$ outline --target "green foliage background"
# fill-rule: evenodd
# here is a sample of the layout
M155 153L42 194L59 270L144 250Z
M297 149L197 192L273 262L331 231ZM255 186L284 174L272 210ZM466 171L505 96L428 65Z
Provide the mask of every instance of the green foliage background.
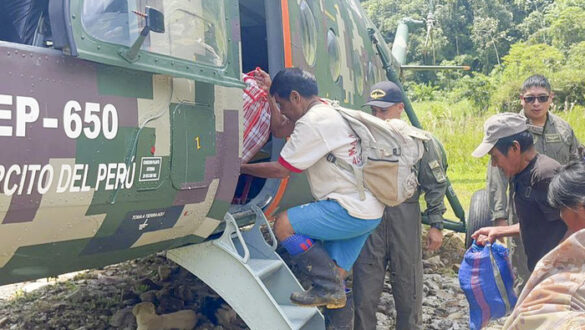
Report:
M456 71L404 71L403 77L412 101L442 100L452 102L469 99L474 111L482 113L490 109L497 111L512 111L517 101L518 89L524 79L532 74L539 73L548 77L557 96L555 103L559 109L567 110L576 105L585 105L585 56L585 0L407 0L369 0L361 2L373 22L379 27L387 42L392 43L398 22L405 17L429 21L432 15L432 29L421 27L411 31L408 48L408 64L470 65L472 70L468 72Z
M531 74L542 74L549 78L555 94L554 103L551 110L569 122L580 141L585 142L585 0L366 0L361 2L372 21L378 26L388 43L392 43L399 20L407 17L422 20L432 17L434 21L430 30L423 27L410 30L407 63L415 64L470 65L472 71L403 71L402 78L404 85L424 128L434 133L443 143L448 154L449 164L448 174L464 208L468 208L472 192L485 186L485 171L488 159L475 159L469 154L481 142L483 121L496 112L520 110L519 94L522 82ZM447 217L455 219L451 212Z

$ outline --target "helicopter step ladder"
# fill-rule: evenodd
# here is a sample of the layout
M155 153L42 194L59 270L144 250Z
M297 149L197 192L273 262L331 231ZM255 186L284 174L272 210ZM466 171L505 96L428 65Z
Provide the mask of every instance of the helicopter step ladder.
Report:
M290 301L290 294L295 291L303 291L302 287L291 271L276 252L277 241L261 209L253 205L256 220L251 230L240 231L233 215L228 212L224 217L226 225L224 232L219 239L167 251L167 257L180 265L195 275L217 292L236 312L251 329L272 329L276 330L287 329L319 330L325 328L323 316L316 307L304 307L293 305ZM259 228L265 223L272 240L272 244L267 243Z

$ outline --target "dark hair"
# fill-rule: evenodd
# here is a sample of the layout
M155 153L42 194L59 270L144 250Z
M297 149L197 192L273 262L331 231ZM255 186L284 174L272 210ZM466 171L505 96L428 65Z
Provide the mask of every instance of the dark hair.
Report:
M500 138L494 146L494 147L498 149L502 154L507 155L509 148L513 146L514 140L518 142L520 146L520 151L523 152L527 150L533 146L534 142L532 134L527 130L507 137Z
M538 87L545 88L550 94L551 90L551 86L547 78L542 75L536 74L538 75L533 75L527 78L524 82L522 86L521 91L523 93L527 91L529 89L533 87Z
M555 208L562 208L567 207L572 208L580 205L585 206L585 162L581 160L577 161L574 161L562 167L552 179L548 191L548 200L550 205Z
M277 95L282 98L288 98L293 90L297 91L301 96L306 98L318 95L318 87L315 78L309 73L298 68L285 68L276 74L273 80L270 89L270 95Z

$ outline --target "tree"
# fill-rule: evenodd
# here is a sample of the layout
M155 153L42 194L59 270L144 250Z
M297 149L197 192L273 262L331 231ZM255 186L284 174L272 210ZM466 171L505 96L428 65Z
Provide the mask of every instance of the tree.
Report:
M524 13L520 19L516 20L519 33L519 39L533 43L546 43L550 40L547 37L546 13L550 10L553 0L516 0L518 6Z
M517 43L511 46L509 54L503 57L502 65L496 68L491 74L492 79L497 82L496 87L490 101L499 111L513 111L518 108L518 96L522 82L529 76L535 74L542 74L550 78L558 71L562 68L565 58L562 52L556 48L545 44L530 45L525 43Z
M565 59L564 54L555 47L544 44L539 44L531 45L524 43L515 43L510 49L509 53L503 57L503 68L502 73L505 80L521 78L532 74L539 73L546 75L560 69Z
M568 52L568 56L566 62L560 71L555 72L552 78L555 91L557 95L557 99L561 105L561 109L568 110L575 104L585 105L585 57L582 56L585 52L585 41L572 45Z
M575 4L567 5L567 1L560 1L560 3L555 3L555 4L550 12L547 16L550 21L549 33L552 40L552 44L560 49L566 50L570 48L571 45L579 42L585 40L585 2L579 5Z
M501 98L495 103L506 102L502 86L515 89L521 79L534 72L560 75L569 52L574 45L585 39L585 0L404 0L367 0L362 3L367 12L389 42L393 42L396 28L400 19L407 17L424 20L430 12L435 20L431 31L433 39L432 48L428 42L429 34L424 28L411 30L407 62L422 64L451 63L470 65L475 72L480 72L489 77L494 86L499 86L493 90ZM404 77L418 84L439 87L440 91L449 90L456 85L447 80L470 75L466 73L456 75L448 73L428 71L406 72ZM577 80L569 79L574 87ZM573 95L578 92L571 92L566 95ZM481 86L486 80L477 83Z

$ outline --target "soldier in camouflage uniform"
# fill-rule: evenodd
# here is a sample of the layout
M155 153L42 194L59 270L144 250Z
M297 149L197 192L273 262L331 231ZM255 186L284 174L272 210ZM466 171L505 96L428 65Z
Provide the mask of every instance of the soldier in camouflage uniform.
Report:
M563 164L577 158L579 143L570 125L562 119L548 111L554 96L549 83L543 75L533 75L525 80L522 87L521 102L523 109L521 113L527 117L529 130L533 134L535 148L540 153L548 156ZM507 196L508 180L500 169L489 164L488 168L487 183L491 216L494 225L499 226L518 223L518 218L514 209L514 203L510 203ZM526 256L522 242L519 237L509 238L508 245L511 251L511 259L515 277L515 289L519 294L531 273L528 269Z
M377 305L383 288L386 269L389 262L391 270L391 283L397 312L396 329L420 329L422 325L422 280L421 219L421 214L419 201L420 189L413 197L397 207L386 207L382 222L370 236L353 268L353 287L355 306L355 329L375 329ZM421 160L417 165L418 177L420 187L425 193L427 208L425 213L428 217L431 225L427 238L427 250L437 250L442 245L442 215L446 209L443 202L447 186L446 177L443 169L447 167L446 160L442 156L436 141L432 139L424 143L425 151ZM374 85L370 94L370 100L365 104L370 106L374 115L382 119L390 119L399 118L404 108L402 92L395 83L384 81Z

